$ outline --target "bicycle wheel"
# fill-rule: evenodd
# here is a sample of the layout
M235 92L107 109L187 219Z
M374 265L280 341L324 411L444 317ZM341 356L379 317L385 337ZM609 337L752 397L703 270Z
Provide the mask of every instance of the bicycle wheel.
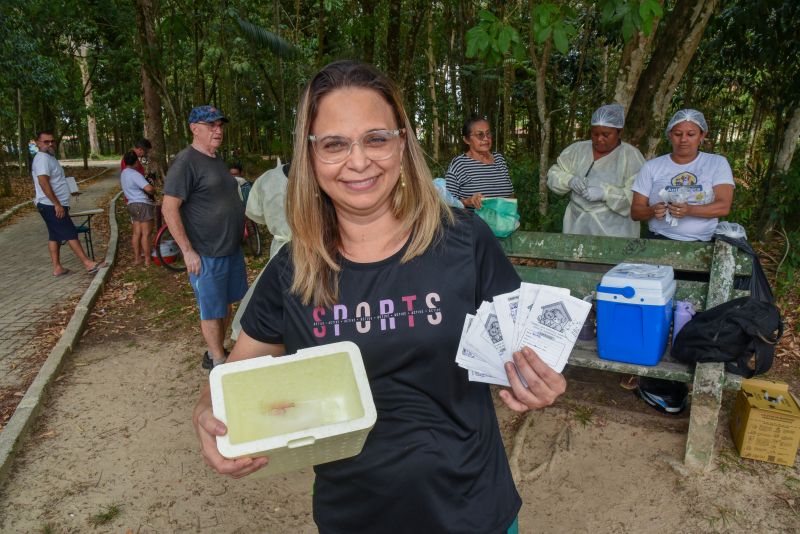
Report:
M253 220L246 219L245 226L245 239L248 249L252 256L257 257L261 255L261 241L258 226Z
M157 260L159 264L171 270L178 271L185 271L186 269L182 252L173 238L166 224L159 229L154 242Z

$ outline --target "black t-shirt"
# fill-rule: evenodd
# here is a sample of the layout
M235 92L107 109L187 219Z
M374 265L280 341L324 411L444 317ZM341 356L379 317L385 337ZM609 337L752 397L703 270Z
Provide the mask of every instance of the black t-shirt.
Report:
M238 195L238 185L221 157L212 158L189 146L176 155L165 178L164 194L182 199L183 203L180 208L181 218L189 241L199 255L209 257L220 257L234 254L240 249L244 226L244 207Z
M264 343L284 343L289 354L302 348L345 340L354 342L361 351L379 417L359 456L315 467L314 516L321 533L505 533L522 504L511 477L488 385L468 381L467 373L454 362L465 314L474 312L481 302L519 287L520 280L488 227L476 216L458 211L455 226L446 228L442 239L425 253L405 264L399 262L406 248L379 263L357 264L341 258L339 303L330 308L304 306L289 291L293 271L289 247L283 247L259 281L242 320L242 329L251 337Z

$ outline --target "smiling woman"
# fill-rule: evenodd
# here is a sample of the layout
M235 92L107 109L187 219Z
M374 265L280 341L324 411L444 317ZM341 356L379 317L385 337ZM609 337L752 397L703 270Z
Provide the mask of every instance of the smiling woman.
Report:
M241 320L242 330L229 362L266 354L294 353L303 348L339 341L356 342L362 355L378 417L360 455L315 467L314 518L321 532L373 533L466 532L515 532L515 518L521 506L504 451L488 385L472 382L454 361L464 319L482 301L519 288L519 278L486 224L469 212L452 213L439 198L395 85L370 65L345 61L330 64L314 77L305 90L298 111L293 161L290 172L286 210L293 237L268 265ZM506 369L511 388L500 393L501 400L513 410L524 411L549 405L565 390L565 379L546 365L529 349L524 349ZM264 466L266 458L229 460L220 456L213 437L226 434L225 426L213 417L207 390L193 412L205 459L216 471L240 478Z

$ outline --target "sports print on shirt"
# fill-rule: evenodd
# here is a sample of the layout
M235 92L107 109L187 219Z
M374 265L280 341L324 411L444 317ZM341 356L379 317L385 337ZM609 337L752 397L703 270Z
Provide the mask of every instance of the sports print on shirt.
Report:
M420 320L424 321L429 325L436 326L442 322L441 298L438 293L430 292L421 298L417 295L406 295L396 299L381 299L376 303L360 302L353 308L343 304L335 304L332 309L317 307L313 309L313 335L319 339L331 338L325 342L334 342L340 335L349 339L351 335L366 334L376 329L382 332L415 328Z

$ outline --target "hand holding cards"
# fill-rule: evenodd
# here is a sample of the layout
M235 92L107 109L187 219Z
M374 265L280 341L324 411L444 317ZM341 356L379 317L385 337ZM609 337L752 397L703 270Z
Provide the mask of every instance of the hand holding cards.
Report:
M495 297L492 302L483 302L474 315L467 315L456 357L458 365L468 370L470 380L506 386L510 386L504 364L513 361L513 354L526 345L534 350L540 358L556 372L561 373L568 359L581 328L591 307L590 303L570 296L568 289L523 282L518 290Z

